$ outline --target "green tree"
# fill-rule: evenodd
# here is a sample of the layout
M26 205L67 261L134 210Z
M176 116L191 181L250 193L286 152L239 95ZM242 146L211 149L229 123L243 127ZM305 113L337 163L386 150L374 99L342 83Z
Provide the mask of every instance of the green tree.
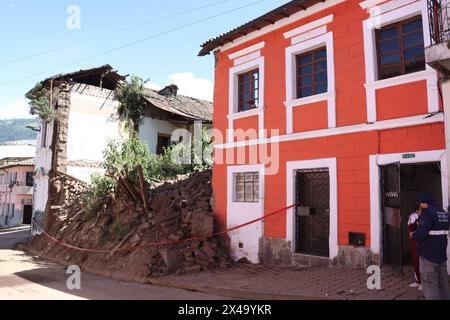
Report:
M111 174L118 172L124 172L129 177L133 179L137 179L136 166L141 165L144 169L144 173L146 176L146 180L150 178L146 169L154 161L147 145L139 139L135 137L124 140L111 140L108 144L104 152L104 157L103 166L106 171Z
M144 80L136 76L132 76L130 81L124 85L118 86L115 92L116 99L118 100L119 104L117 111L117 119L123 123L131 138L132 137L136 137L143 117L142 113L147 103L145 96L145 84Z
M54 108L50 104L49 91L46 89L42 89L30 102L30 113L33 115L37 115L39 118L48 123L54 120L56 114Z

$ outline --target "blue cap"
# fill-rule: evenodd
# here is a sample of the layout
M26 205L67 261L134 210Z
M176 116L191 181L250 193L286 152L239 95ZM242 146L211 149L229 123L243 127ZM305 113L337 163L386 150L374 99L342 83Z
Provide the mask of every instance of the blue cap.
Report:
M434 204L434 198L432 194L423 192L425 193L423 193L420 194L420 203L425 203L430 205Z

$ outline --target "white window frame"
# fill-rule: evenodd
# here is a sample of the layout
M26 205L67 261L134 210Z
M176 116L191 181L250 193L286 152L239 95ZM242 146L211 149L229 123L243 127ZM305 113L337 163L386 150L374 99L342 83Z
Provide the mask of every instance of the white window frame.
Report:
M322 101L327 101L328 107L328 128L336 128L336 91L335 78L334 55L334 49L333 32L329 32L322 35L286 48L286 118L287 116L286 122L287 134L293 134L293 108L298 107ZM327 92L303 98L297 99L296 94L296 56L321 47L326 46L327 56L327 66L328 88Z
M445 150L437 150L433 151L411 152L377 155L372 155L369 157L370 169L370 215L371 241L371 250L373 254L380 254L380 259L382 259L382 225L381 186L380 181L381 177L380 166L382 166L398 162L401 164L408 164L436 162L440 162L441 166L441 179L442 187L443 207L447 208L449 204L448 191L448 184L447 159ZM407 153L415 153L415 158L404 159L403 155Z
M51 147L54 124L54 120L48 123L41 121L39 135L38 133L39 139L38 137L39 143L39 148L43 149L47 149Z
M260 190L260 184L261 184L259 180L259 171L254 171L256 172L243 172L239 173L237 172L233 174L233 202L236 203L259 203L261 197ZM258 176L258 193L257 197L258 201L245 201L245 174L247 174L248 173L257 174ZM240 201L238 200L237 191L237 175L244 175L244 201ZM254 180L253 182L252 180L253 185L255 184ZM254 193L254 189L253 187L253 191Z
M240 224L245 223L255 218L261 218L264 216L265 194L265 166L261 164L251 165L228 166L227 171L227 228L233 228ZM252 228L258 226L258 232L249 232L249 228L244 228L236 230L229 234L231 241L231 251L233 258L238 260L245 256L251 263L259 263L259 241L264 235L264 222L260 221L248 227ZM234 176L238 173L254 173L259 172L259 202L247 203L234 202ZM249 248L242 250L237 247L237 243L241 239L246 239L255 244L250 250ZM247 219L245 215L251 215Z
M265 79L265 61L263 56L258 58L231 68L229 72L229 103L228 126L228 142L232 142L234 137L234 121L240 119L254 116L258 116L259 138L264 138L264 101ZM259 72L259 99L257 108L248 111L238 112L238 77L239 75L258 68Z
M339 246L338 243L338 192L337 169L337 158L328 158L323 159L287 162L287 178L286 182L287 192L287 206L294 205L296 200L295 189L296 191L295 184L296 174L299 170L312 169L326 168L329 170L330 186L330 232L329 239L330 259L338 257ZM295 232L295 208L287 209L286 234L286 240L291 242L292 246L292 252L295 252L296 245Z
M385 3L380 6L371 9L371 17L363 22L366 74L366 84L365 84L367 100L367 119L369 123L373 123L377 121L377 111L376 90L423 80L427 80L428 112L433 113L439 111L439 100L437 82L437 72L426 64L426 70L408 74L402 75L388 79L378 80L378 64L376 34L376 29L413 17L420 14L422 18L424 37L424 44L426 48L431 44L429 30L427 6L427 1L421 1L410 3L412 0L398 0ZM390 11L392 5L400 6L403 1L406 5L394 9Z

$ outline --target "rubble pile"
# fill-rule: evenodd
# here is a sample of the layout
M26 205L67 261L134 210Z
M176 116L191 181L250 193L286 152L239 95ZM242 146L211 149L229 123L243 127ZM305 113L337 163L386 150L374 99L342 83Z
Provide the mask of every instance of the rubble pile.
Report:
M64 215L71 211L78 210L78 211L82 210L82 194L86 189L87 185L83 182L68 175L62 173L58 173L52 180L50 184L51 186L51 195L52 199L51 203L60 205L55 205L51 208L54 212L55 215Z
M214 234L214 218L210 201L212 196L211 171L205 171L187 176L176 181L168 182L153 189L139 192L139 186L128 183L128 193L120 188L116 193L109 195L100 212L94 215L78 210L79 197L83 194L78 192L78 187L66 184L68 189L73 187L75 194L72 202L60 209L68 214L60 216L49 232L61 241L76 246L108 251L108 253L82 252L62 246L42 236L37 237L38 241L33 242L44 255L67 263L80 265L86 269L108 275L120 274L130 280L141 281L146 278L176 273L195 272L215 268L228 268L230 259L226 249L226 239L222 237L213 237L194 241L186 239ZM145 196L145 199L136 201L139 195ZM148 200L146 205L144 200Z

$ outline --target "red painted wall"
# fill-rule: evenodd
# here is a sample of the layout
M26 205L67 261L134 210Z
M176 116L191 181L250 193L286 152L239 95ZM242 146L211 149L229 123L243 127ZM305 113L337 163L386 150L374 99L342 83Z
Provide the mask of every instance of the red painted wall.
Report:
M258 116L252 116L246 118L234 120L234 129L236 130L240 130L246 133L244 137L236 137L234 141L258 139L258 132L259 128L258 121Z
M427 87L427 81L419 81L412 83L390 87L389 88L381 89L376 92L377 108L377 116L378 120L385 120L411 116L423 114L428 114Z
M327 101L296 107L293 110L293 132L303 132L324 129L328 128L328 110Z
M357 133L313 139L287 142L282 142L280 146L280 169L277 175L266 176L265 183L265 215L287 206L286 199L286 162L291 161L327 158L337 158L338 182L338 219L339 227L338 231L339 245L348 245L348 231L361 232L367 234L367 247L370 247L370 187L369 156L375 154L403 153L445 149L444 127L442 123L379 131L374 131ZM226 223L227 175L226 165L216 165L214 169L213 186L215 190L216 202L216 213L223 227ZM265 237L286 237L286 214L281 214L266 219L265 226Z
M285 49L290 45L290 41L284 38L283 33L304 24L334 13L334 21L326 26L333 32L335 53L336 103L337 127L367 123L367 107L366 103L364 45L362 23L368 17L368 13L359 6L359 0L350 0L223 52L218 53L215 71L214 127L225 133L228 123L227 117L229 108L229 69L234 66L228 55L265 40L265 47L260 51L265 58L265 111L264 124L266 129L279 129L281 135L286 134L286 120ZM348 244L348 231L363 232L367 235L367 246L370 247L370 218L369 155L445 149L445 143L442 123L390 130L364 132L323 138L285 142L280 144L280 169L277 175L265 177L265 214L286 207L286 161L305 160L336 157L338 161L338 197L339 245ZM377 94L378 119L383 120L427 113L427 98L426 85L422 81L380 90ZM315 104L294 108L294 132L301 132L327 128L327 102ZM216 215L222 227L226 224L227 192L227 165L215 165L213 181L216 201ZM267 219L264 224L266 237L286 237L286 216L282 214ZM247 122L235 122L235 126L248 127L252 121L256 127L256 121L252 119Z

